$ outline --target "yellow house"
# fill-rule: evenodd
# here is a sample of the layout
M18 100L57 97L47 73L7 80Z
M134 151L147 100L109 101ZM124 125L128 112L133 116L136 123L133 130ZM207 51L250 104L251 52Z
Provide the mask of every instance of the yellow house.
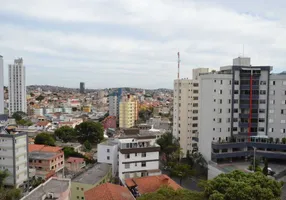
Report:
M92 112L91 111L91 106L83 106L82 108L83 112L88 113Z
M135 96L128 95L125 97L123 97L119 105L119 127L122 128L129 128L134 126L135 124L135 122L138 118L138 101Z
M110 181L112 174L112 170L111 165L103 163L98 163L91 168L86 171L83 172L71 179L71 190L72 196L71 200L84 200L84 192L96 186Z

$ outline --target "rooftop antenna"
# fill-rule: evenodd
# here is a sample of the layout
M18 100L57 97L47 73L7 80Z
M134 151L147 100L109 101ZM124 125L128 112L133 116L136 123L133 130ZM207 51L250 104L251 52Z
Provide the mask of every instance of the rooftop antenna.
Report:
M177 53L178 57L178 72L177 76L179 77L177 77L179 80L180 76L180 53L179 52Z
M243 58L244 56L244 43L243 45Z

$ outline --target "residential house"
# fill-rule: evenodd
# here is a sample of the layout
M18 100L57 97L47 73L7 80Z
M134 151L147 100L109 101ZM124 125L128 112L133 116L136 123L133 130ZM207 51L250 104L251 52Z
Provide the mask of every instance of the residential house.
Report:
M63 151L61 147L53 147L44 145L30 144L29 145L29 166L36 169L36 177L40 177L44 179L47 179L64 169L64 155Z
M85 168L86 164L84 158L69 157L66 161L65 165L69 171L75 172L79 172L80 171L84 168Z

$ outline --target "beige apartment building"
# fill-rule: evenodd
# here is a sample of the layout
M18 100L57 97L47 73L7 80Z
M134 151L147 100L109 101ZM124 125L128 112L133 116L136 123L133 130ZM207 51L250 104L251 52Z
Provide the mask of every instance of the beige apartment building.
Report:
M183 152L185 157L188 150L191 152L198 149L198 131L199 123L198 125L199 111L199 75L205 73L209 72L209 68L198 68L193 70L192 75L192 79L176 79L174 82L174 90L173 123L173 133L174 137L178 139Z
M129 128L134 126L136 121L138 118L138 101L136 97L131 95L129 95L122 97L122 98L119 105L119 127L122 128Z

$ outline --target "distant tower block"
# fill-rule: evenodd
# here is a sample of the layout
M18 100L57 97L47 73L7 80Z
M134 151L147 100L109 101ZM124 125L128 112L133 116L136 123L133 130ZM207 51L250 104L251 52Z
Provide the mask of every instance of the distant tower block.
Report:
M84 82L80 82L80 93L83 94L85 93L85 83Z

